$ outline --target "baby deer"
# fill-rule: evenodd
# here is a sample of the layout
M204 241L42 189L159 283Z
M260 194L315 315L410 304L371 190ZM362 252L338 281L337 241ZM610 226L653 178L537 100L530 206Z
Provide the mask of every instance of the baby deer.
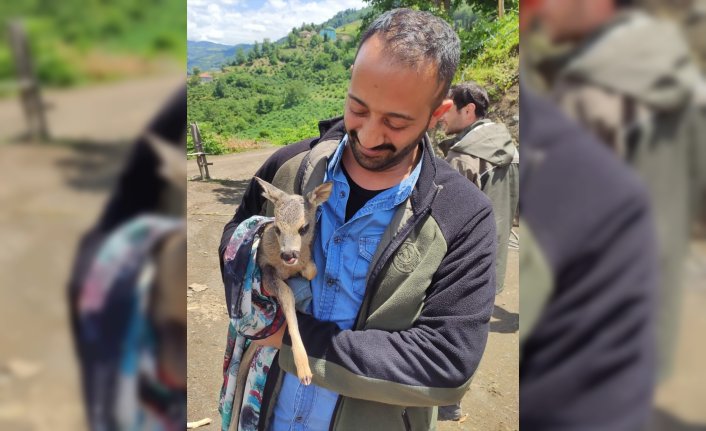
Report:
M295 300L293 294L285 280L299 273L306 279L311 280L316 276L317 270L311 255L311 247L316 219L316 209L329 198L332 188L332 182L321 184L305 196L287 194L259 178L255 177L263 189L263 196L274 204L274 222L265 228L257 252L257 263L262 271L262 281L266 290L277 298L286 320L292 343L292 350L298 377L303 384L307 385L311 383L312 375L308 361L308 357L299 333L295 309Z

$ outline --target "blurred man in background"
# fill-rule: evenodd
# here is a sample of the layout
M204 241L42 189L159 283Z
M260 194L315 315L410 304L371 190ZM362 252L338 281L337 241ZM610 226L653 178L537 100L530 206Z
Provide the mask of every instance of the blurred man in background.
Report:
M446 135L456 135L439 143L439 147L444 154L448 163L473 183L490 198L496 225L497 249L495 268L496 274L496 295L501 293L503 289L507 265L509 239L519 200L519 153L506 126L486 118L490 103L487 91L475 82L467 82L452 86L447 97L454 103L440 121ZM439 420L461 420L464 416L459 404L439 407Z
M490 103L487 91L473 81L452 86L448 96L453 102L453 106L441 119L446 134L455 136L440 143L440 147L446 156L446 161L485 193L491 200L495 219L498 239L498 250L496 264L496 294L503 290L507 260L507 253L510 234L519 199L519 151L516 147L508 129L504 124L494 122L486 117Z
M556 75L549 80L550 93L564 111L593 133L619 157L634 168L645 184L655 213L660 254L661 281L658 332L661 375L666 376L670 372L674 347L684 260L688 249L689 233L693 213L706 181L703 158L703 118L695 99L701 78L679 29L669 22L656 19L633 7L635 2L627 0L544 0L539 11L540 22L553 43L568 43L571 47L562 59Z
M655 309L662 377L668 375L676 338L676 322L682 318L678 300L691 220L703 199L704 146L702 83L679 29L636 9L637 1L525 0L522 4L522 80L548 95L585 130L572 125L553 105L532 95L526 85L522 90L523 127L521 135L524 148L521 214L528 231L523 235L521 309L521 429L698 429L681 421L704 419L699 400L703 379L701 367L688 366L695 358L693 341L703 330L701 312L705 298L699 289L684 290L693 304L685 304L678 372L656 392L655 407L649 408L658 365L652 356L652 287L657 286ZM658 2L674 15L683 12L677 8L693 2ZM626 173L623 162L634 170L642 184ZM613 310L601 317L600 310Z

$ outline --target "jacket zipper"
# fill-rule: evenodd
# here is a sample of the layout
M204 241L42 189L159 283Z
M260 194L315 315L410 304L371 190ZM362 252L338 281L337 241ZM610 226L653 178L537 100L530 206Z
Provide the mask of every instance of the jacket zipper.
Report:
M389 245L373 269L363 300L360 311L357 316L353 328L359 330L359 323L362 316L369 314L370 302L370 298L374 293L374 287L377 283L377 279L381 273L382 269L387 263L396 249L402 244L409 234L426 215L430 212L431 206L441 188L439 185L436 189L433 196L421 212L411 218L396 237Z
M334 408L329 427L329 431L333 431L334 429L334 425L336 421L336 416L338 409L339 409L342 402L342 397L340 394L337 399L337 401Z
M408 414L406 407L402 412L402 417L406 431L411 431L412 429Z

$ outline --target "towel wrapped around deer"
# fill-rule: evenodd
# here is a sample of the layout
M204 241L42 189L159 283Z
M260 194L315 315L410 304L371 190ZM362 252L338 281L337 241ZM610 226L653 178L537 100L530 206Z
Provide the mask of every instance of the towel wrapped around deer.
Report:
M266 377L276 352L275 348L256 345L251 341L270 337L286 320L298 375L301 382L308 385L312 378L307 355L298 330L296 310L306 311L311 299L310 283L293 277L300 274L307 280L313 280L317 271L312 259L311 250L317 208L330 197L332 183L323 183L305 196L289 195L255 176L264 191L263 196L274 204L274 218L255 216L243 221L234 232L224 254L224 282L232 293L232 309L223 369L224 377L219 406L222 419L221 431L255 429L257 425Z

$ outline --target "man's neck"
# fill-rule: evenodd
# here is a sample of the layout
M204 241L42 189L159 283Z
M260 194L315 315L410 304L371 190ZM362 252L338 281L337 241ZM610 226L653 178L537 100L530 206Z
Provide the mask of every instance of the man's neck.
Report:
M366 169L359 165L352 153L350 146L347 145L344 150L343 156L341 161L352 180L359 186L368 190L383 190L397 185L410 176L422 154L420 146L418 146L404 159L398 164L383 171L371 171Z

